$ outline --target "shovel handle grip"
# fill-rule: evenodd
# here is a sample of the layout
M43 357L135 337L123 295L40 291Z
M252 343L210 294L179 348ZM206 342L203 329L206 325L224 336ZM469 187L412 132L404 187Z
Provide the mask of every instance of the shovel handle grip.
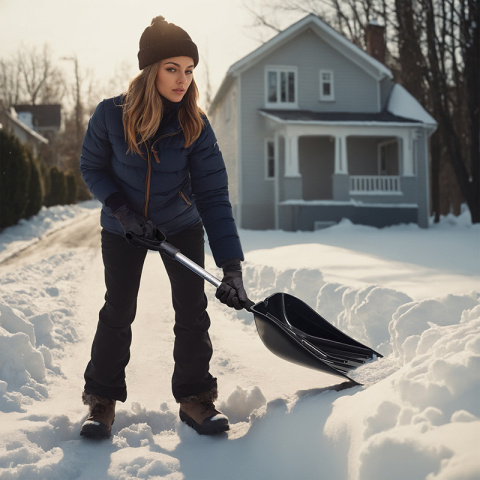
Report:
M159 245L159 250L166 254L172 258L175 259L176 254L180 253L180 250L172 245L165 241L162 241Z

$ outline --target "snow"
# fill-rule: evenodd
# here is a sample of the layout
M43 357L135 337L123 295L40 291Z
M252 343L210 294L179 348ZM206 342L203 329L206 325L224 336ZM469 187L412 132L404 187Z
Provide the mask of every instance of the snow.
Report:
M402 117L416 120L436 128L437 123L409 92L402 86L398 84L395 84L391 93L388 104L387 109L392 114Z
M407 224L381 229L357 225L347 221L316 232L240 231L246 255L244 278L250 298L258 301L279 290L299 297L344 332L382 353L384 357L361 367L350 375L364 385L345 389L338 385L343 379L288 363L271 354L260 342L251 313L232 311L215 300L213 287L207 285L212 340L215 350L210 370L218 377L220 393L217 405L230 419L232 429L222 437L202 437L178 420L177 406L170 392L173 335L169 285L157 253L148 253L140 294L131 359L127 372L129 399L118 407L111 440L91 441L78 436L87 409L81 403L83 375L104 294L102 261L99 249L98 203L93 202L43 209L36 217L0 232L0 479L160 479L179 480L272 479L383 480L388 479L463 480L480 478L480 241L480 225L471 225L467 211L459 217L448 216L426 230ZM207 255L207 270L218 277L211 255Z

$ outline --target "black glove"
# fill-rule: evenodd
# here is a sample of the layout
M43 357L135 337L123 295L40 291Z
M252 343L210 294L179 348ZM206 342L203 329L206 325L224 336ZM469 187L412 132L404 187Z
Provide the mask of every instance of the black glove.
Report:
M151 250L158 251L165 251L165 246L166 242L166 238L164 234L153 224L153 235L147 238L146 236L142 235L137 235L129 232L125 236L128 242L135 247L144 248ZM151 223L151 221L147 221L147 224ZM175 246L171 248L175 250Z
M133 235L147 238L148 239L153 239L155 235L155 225L150 220L146 220L144 216L135 211L129 205L122 205L112 213L121 223L126 237L128 238Z
M248 298L243 283L241 265L240 260L236 259L224 263L222 266L224 273L221 285L217 289L215 297L228 306L237 310L245 308L249 309L250 307L254 305Z

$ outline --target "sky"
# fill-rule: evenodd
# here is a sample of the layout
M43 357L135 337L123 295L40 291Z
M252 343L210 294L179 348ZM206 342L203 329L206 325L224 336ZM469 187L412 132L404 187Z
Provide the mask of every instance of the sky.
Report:
M163 15L167 21L177 24L187 31L197 45L200 53L200 62L197 68L196 79L201 95L205 91L206 77L205 67L208 63L212 89L216 91L230 66L260 45L259 34L251 28L252 17L243 3L253 3L248 0L184 0L180 2L156 0L0 0L0 59L16 52L21 45L42 47L45 43L51 46L55 55L59 58L67 56L77 55L80 67L92 69L98 81L111 78L122 64L130 65L133 77L138 71L137 55L140 36L153 17Z

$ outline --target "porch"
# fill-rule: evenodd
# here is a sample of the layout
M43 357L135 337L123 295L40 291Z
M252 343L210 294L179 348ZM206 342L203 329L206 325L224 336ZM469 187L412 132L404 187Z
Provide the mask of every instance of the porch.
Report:
M424 154L424 136L417 124L383 114L372 114L363 120L357 116L350 118L351 114L340 114L328 121L324 114L311 113L312 119L289 118L294 114L265 112L267 130L273 143L269 146L273 163L275 228L291 230L301 229L312 230L319 226L349 218L352 222L380 227L405 222L419 223L418 178L418 154Z

